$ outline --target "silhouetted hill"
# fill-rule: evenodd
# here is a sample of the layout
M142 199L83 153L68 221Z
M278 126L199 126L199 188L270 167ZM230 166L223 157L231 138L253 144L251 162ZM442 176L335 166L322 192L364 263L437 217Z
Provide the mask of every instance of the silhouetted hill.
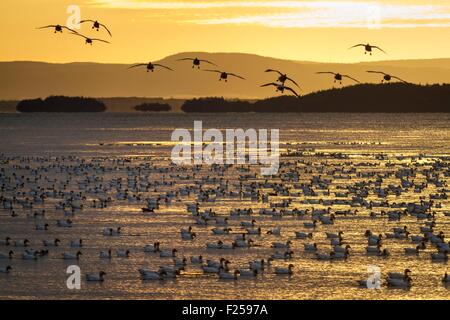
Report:
M24 100L20 101L17 105L17 111L22 112L102 112L106 110L104 103L92 98L76 97L55 96L51 96L42 101L42 99Z
M169 104L155 103L143 103L134 107L135 110L138 111L144 111L144 112L148 111L155 112L159 112L163 111L166 112L171 111L171 107Z
M424 86L400 83L374 85L370 84L363 84L336 89L321 91L303 96L299 98L285 95L257 101L253 103L246 101L228 101L222 98L195 99L186 101L181 110L187 112L312 112L356 112L407 113L450 112L450 85L430 85Z
M287 73L300 84L302 95L333 87L332 77L328 75L317 75L317 71L333 71L351 75L362 82L380 83L381 79L380 75L366 73L366 70L377 70L390 73L413 83L450 83L450 59L383 61L345 64L292 61L260 56L251 54L227 53L186 52L173 55L157 61L174 69L174 72L158 69L154 72L146 72L145 68L127 69L131 64L70 63L62 64L31 62L0 62L0 100L18 100L55 95L101 97L155 97L185 99L213 96L222 96L226 98L253 99L261 99L276 95L272 87L260 88L261 84L276 80L276 74L263 72L268 68L278 69ZM190 61L177 61L177 59L196 56L216 63L219 69L245 76L246 80L234 78L225 83L218 80L218 74L192 69ZM344 81L345 86L353 83L349 81ZM131 108L139 103L133 103Z

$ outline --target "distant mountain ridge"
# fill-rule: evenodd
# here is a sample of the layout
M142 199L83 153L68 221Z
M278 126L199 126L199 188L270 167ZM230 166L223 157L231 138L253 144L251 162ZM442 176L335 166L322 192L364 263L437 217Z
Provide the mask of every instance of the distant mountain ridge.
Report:
M393 84L360 84L343 88L319 91L298 98L294 96L282 96L259 100L253 102L240 100L225 100L221 98L203 98L187 100L180 109L185 112L217 113L232 112L270 112L274 113L291 112L306 112L337 113L341 112L354 113L450 113L450 84L442 85L429 85L425 86L401 83Z
M366 69L384 71L414 83L450 83L450 59L410 60L364 62L349 64L325 63L286 60L249 54L231 53L186 52L169 56L156 62L169 66L175 70L174 72L162 69L147 73L145 68L126 69L131 65L125 64L81 63L77 62L62 64L35 62L0 62L0 100L17 100L44 97L55 95L99 97L155 97L187 99L196 97L221 96L228 98L253 99L261 99L278 95L272 87L260 88L261 84L276 80L276 74L263 72L266 68L278 69L286 73L300 84L302 95L339 86L333 83L332 77L327 75L316 75L317 71L333 71L351 75L362 82L378 83L382 80L378 75L365 73ZM218 74L192 69L190 61L175 61L184 57L197 57L215 62L218 66L212 68L237 73L248 80L232 78L226 83L218 80ZM344 81L343 85L351 85L351 81ZM202 69L211 68L205 64Z

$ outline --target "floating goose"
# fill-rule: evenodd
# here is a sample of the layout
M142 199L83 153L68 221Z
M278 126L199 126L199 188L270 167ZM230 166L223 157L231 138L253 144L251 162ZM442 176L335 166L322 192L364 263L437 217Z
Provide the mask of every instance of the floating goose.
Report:
M51 240L43 240L43 245L47 247L52 246L56 246L54 247L58 246L61 241L60 240L56 238L57 239Z
M32 252L24 252L22 255L22 259L25 260L37 260L38 254L38 252L36 251Z
M108 41L96 38L90 38L81 34L77 33L71 33L71 34L79 36L84 38L85 40L85 44L88 44L93 45L93 42L96 41L102 42L110 44L110 42Z
M130 250L126 250L122 249L123 250L118 250L117 253L117 257L122 258L129 258L130 252Z
M220 279L231 280L237 280L239 275L240 275L240 271L238 270L236 270L232 273L221 270L220 270L218 274L218 275Z
M35 230L40 231L47 231L49 227L49 224L47 223L43 224L36 224L35 229Z
M279 76L277 80L278 81L284 86L285 82L288 80L295 84L298 88L300 88L299 86L292 78L288 77L286 73L282 73L281 71L273 69L266 69L265 72L275 72L279 74Z
M9 266L4 267L0 267L0 273L10 273L10 272L12 269L12 267L8 265Z
M163 280L166 273L163 271L156 271L140 270L142 280Z
M256 269L249 269L251 270L243 269L238 269L239 273L239 277L242 278L252 277L256 277L258 273L258 270Z
M0 240L0 245L4 246L8 246L12 243L10 243L11 239L10 237L6 237L5 240Z
M318 72L315 74L330 74L334 75L334 82L339 81L341 85L342 83L343 78L348 78L358 83L360 82L356 79L351 77L352 76L347 75L343 75L339 73L331 72L331 71L329 72Z
M295 96L299 97L295 90L289 87L284 85L285 84L273 83L268 83L260 86L261 87L272 86L276 87L276 92L284 93L285 90L291 91Z
M155 68L155 67L159 67L164 68L171 71L175 71L174 70L166 66L159 64L148 62L150 63L144 64L146 63L137 64L130 66L128 69L145 66L147 70L147 72L152 71L150 72L154 72Z
M29 246L30 242L28 239L23 239L25 240L17 240L14 242L14 246L17 247L25 247Z
M202 59L198 59L197 57L193 58L187 58L177 59L177 61L192 61L192 68L198 67L196 68L200 69L200 65L202 61L203 62L207 63L211 65L218 66L212 62L211 62L207 60Z
M111 259L112 257L112 252L110 248L108 251L101 251L99 255L101 259Z
M405 276L401 278L392 278L388 277L387 279L387 283L389 287L407 288L411 287L412 283L411 284L412 280L411 277L407 276Z
M37 29L54 28L54 33L59 33L57 32L63 33L63 29L69 30L69 31L73 33L77 33L76 31L72 29L62 25L57 24L55 25L49 25L37 28Z
M403 273L399 272L392 272L388 273L388 277L393 279L395 278L399 279L403 279L403 278L411 275L411 270L409 269L405 269Z
M448 259L448 252L446 249L444 252L434 253L431 254L431 259L437 261L447 261Z
M391 75L380 71L367 71L365 72L371 73L382 74L383 76L382 80L380 81L382 82L386 81L387 82L392 81L390 80L395 79L400 81L404 83L408 83L408 82L398 77L394 76Z
M80 239L77 241L71 241L70 243L70 247L75 248L81 248L83 245L83 241L84 240Z
M200 254L200 256L194 256L190 258L191 263L195 264L199 264L203 263L203 258Z
M175 257L177 252L177 249L174 249L170 251L166 250L160 252L160 257Z
M218 73L220 74L219 81L224 80L226 83L228 79L228 76L233 76L239 78L243 80L245 80L246 79L236 74L223 71L217 70L212 70L206 69L208 70L203 70L205 71Z
M105 272L101 271L97 274L86 274L86 281L91 282L102 282L104 281L104 277L106 274Z
M442 282L445 284L450 284L450 278L447 273L446 271L443 278L442 277Z
M0 259L12 259L12 258L14 254L15 253L11 250L7 253L9 254L7 254L0 252Z
M82 254L79 250L76 254L68 253L63 253L63 259L66 260L79 260L79 258Z
M152 246L151 244L145 246L144 248L144 252L151 252L155 253L160 251L160 244L159 242L155 242Z
M290 265L286 268L287 267L276 267L275 269L275 273L279 275L281 275L286 274L291 275L293 274L293 270L294 266L293 264L288 264Z
M375 46L368 44L358 44L348 48L350 49L358 47L362 47L361 46L365 48L365 54L370 53L371 56L373 51L372 49L377 49L381 51L386 54L386 52L384 50L377 46Z
M101 23L96 20L92 20L86 19L87 20L82 20L81 19L80 24L87 22L93 22L92 29L96 29L98 32L101 26L102 27L107 31L110 36L112 36L112 35L109 29L105 25Z

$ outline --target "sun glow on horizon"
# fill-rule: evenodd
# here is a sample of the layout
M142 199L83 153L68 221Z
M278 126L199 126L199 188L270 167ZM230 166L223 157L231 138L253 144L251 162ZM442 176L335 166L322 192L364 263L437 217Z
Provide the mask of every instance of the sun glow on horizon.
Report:
M0 51L0 61L25 60L56 62L70 62L79 61L125 63L147 60L154 60L180 52L228 52L251 53L285 59L324 62L354 62L365 61L369 59L357 51L346 51L348 47L356 43L369 42L388 48L389 56L377 55L370 60L424 59L450 57L450 44L442 39L450 39L450 0L362 0L327 1L273 0L192 0L184 1L166 0L6 0L0 2L0 27L5 31L0 34L0 40L4 45ZM49 30L36 30L37 27L55 23L64 23L68 17L67 10L68 5L79 5L83 19L98 19L110 27L113 34L110 45L97 44L93 46L85 46L73 37L62 34L55 35ZM86 25L80 30L87 35L110 37L102 33L94 32Z

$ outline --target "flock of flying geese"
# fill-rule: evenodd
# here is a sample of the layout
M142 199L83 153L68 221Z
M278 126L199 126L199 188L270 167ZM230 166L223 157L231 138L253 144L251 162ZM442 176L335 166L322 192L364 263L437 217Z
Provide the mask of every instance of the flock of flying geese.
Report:
M277 81L263 84L259 87L267 87L271 86L275 88L277 92L283 93L287 90L299 98L300 96L295 89L285 84L288 79L300 90L300 86L295 81L287 76L287 74L278 70L268 69L264 72L275 72L279 74ZM56 25L49 25L38 28L39 29L53 28L55 33L63 33L63 29L68 30L71 34L79 36L84 38L86 44L92 45L94 41L109 43L109 41L85 36L72 29L57 23ZM214 69L206 69L205 71L219 74L219 81L227 81L229 77L234 77L245 81L245 78L235 73ZM148 72L154 72L156 68L162 68L171 71L175 71L171 68L161 64L149 62L150 63L141 63L130 66L129 69L140 67L145 67ZM176 61L192 61L192 68L200 68L201 63L217 66L216 63L196 57L189 57L180 59ZM342 84L343 78L347 78L357 83L361 83L356 79L348 75L338 73L330 71L324 72L317 72L317 74L331 74L334 78L334 83L338 82ZM381 71L373 71L371 70L367 73L373 73L382 75L382 79L381 82L389 82L394 79L401 82L407 83L406 81L400 78ZM367 44L358 44L348 48L350 49L360 47L364 47L364 53L372 55L374 48L384 53L387 53L378 46ZM88 22L92 24L92 29L96 29L98 31L102 28L106 30L111 37L113 36L107 26L95 20L81 20L80 24Z

